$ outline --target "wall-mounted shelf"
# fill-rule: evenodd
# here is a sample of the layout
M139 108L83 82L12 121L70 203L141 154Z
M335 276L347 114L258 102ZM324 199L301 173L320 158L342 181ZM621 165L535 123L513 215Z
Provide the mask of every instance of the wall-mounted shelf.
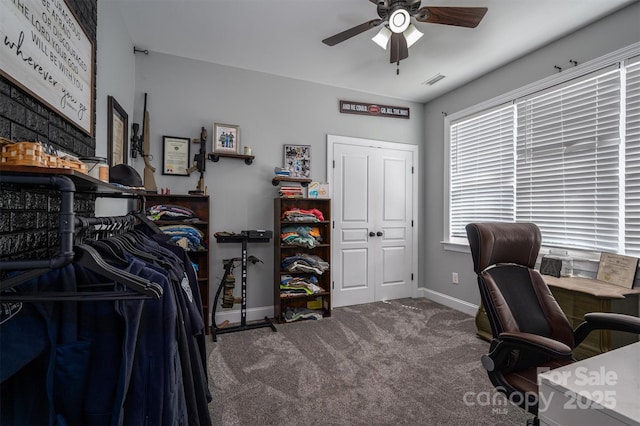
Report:
M295 182L300 183L303 187L307 187L308 185L312 180L309 178L300 178L285 176L274 176L272 180L272 184L273 186L277 186L282 182Z
M251 165L255 156L251 155L236 154L230 153L217 153L208 153L208 159L214 162L218 162L221 157L226 158L230 158L243 159L246 165Z
M145 194L145 191L139 191L117 186L100 180L79 171L71 169L27 166L2 165L0 168L0 174L13 175L33 175L50 176L55 175L68 177L72 180L76 187L76 192L106 193L113 194Z

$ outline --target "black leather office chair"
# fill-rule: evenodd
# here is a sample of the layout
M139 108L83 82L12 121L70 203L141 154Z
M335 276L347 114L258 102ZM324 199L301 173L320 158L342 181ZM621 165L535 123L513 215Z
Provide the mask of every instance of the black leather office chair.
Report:
M488 354L482 356L481 361L496 389L506 395L509 400L534 415L529 424L538 425L538 393L537 374L539 368L556 368L574 362L572 351L592 331L598 329L618 330L640 334L640 317L609 313L590 313L585 315L585 321L574 330L551 293L542 276L534 268L541 244L541 234L538 227L531 223L495 223L469 223L466 228L482 302L487 313L493 336Z

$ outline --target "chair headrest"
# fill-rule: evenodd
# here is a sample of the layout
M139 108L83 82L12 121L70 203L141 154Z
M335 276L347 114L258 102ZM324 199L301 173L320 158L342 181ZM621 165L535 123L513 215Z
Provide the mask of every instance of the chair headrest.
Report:
M470 223L466 226L466 230L472 254L474 269L477 274L481 272L489 266L501 263L513 263L533 268L537 259L541 244L541 233L537 225L533 223L512 223L489 222L485 223Z

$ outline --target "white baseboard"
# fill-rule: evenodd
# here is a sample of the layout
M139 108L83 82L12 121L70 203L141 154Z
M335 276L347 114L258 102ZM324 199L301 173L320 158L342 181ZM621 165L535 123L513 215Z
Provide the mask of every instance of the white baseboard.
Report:
M274 306L263 306L265 307L249 308L246 311L246 320L249 321L262 320L266 317L273 318L274 312ZM215 317L216 324L220 324L226 320L233 324L234 323L241 323L241 310L237 309L229 310L218 308Z
M418 294L423 297L425 297L433 301L457 310L469 314L467 315L475 316L479 307L479 306L453 297L442 293L431 290L426 288L420 287L418 290Z

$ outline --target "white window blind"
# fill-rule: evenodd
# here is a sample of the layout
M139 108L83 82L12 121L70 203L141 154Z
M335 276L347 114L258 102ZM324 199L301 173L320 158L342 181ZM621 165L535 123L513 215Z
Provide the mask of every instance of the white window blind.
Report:
M466 237L465 225L473 221L514 221L514 153L513 149L514 129L514 107L510 103L477 116L454 122L450 127L450 235L454 237Z
M516 177L516 221L528 221L536 223L540 227L546 245L555 245L570 248L593 250L619 251L620 203L619 161L620 137L620 71L615 69L582 79L558 89L551 89L541 94L535 94L517 102Z
M640 59L637 58L626 67L625 104L626 113L625 118L626 123L625 130L626 147L625 190L625 203L626 207L625 216L625 250L628 255L640 256Z

